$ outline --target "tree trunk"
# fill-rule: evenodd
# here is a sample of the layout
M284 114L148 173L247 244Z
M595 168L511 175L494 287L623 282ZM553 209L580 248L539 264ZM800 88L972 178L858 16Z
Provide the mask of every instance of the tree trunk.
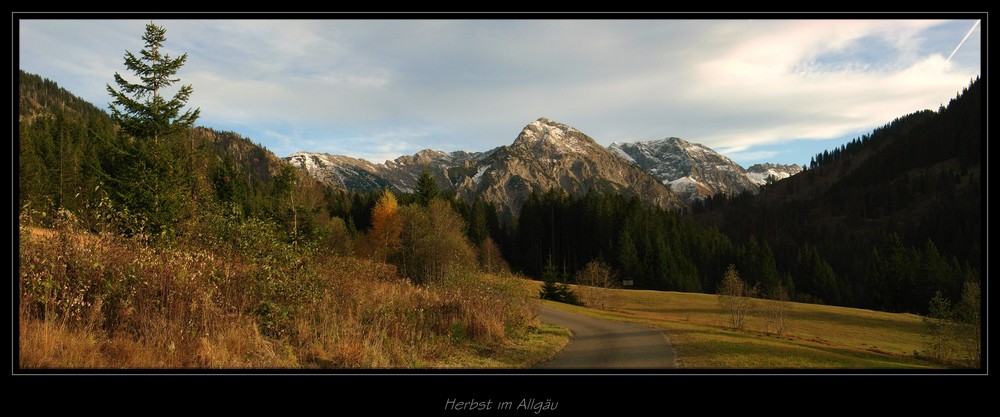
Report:
M289 193L291 206L293 214L293 247L297 247L298 240L297 227L297 209L294 202L294 190Z

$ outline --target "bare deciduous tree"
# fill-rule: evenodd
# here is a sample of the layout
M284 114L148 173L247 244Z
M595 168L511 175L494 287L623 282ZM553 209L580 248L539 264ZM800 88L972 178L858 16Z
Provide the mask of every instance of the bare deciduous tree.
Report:
M929 357L945 363L960 362L972 367L979 367L981 363L981 290L978 282L967 282L963 289L962 297L958 303L953 306L950 300L944 297L939 290L930 301L928 315L923 319L925 326L925 352Z
M948 361L952 356L957 338L957 329L954 314L950 301L938 291L930 302L928 316L923 318L925 326L925 351L930 357L939 361Z
M768 332L772 331L779 336L783 334L787 327L787 322L788 312L791 306L787 292L783 286L779 284L767 301L764 301L765 324Z
M581 270L577 272L576 279L577 283L581 285L581 289L587 303L592 307L606 310L611 307L611 289L619 287L616 275L606 263L600 260L592 260Z
M756 307L756 302L755 298L759 293L759 287L755 285L751 286L742 280L736 270L735 265L730 265L724 275L723 281L720 284L718 289L720 306L729 314L731 324L733 328L740 329L744 329L746 325L748 316L751 315Z
M981 291L979 282L966 282L964 285L962 296L956 308L956 314L957 318L961 323L961 346L966 359L971 367L979 367L981 363L982 330L981 321Z

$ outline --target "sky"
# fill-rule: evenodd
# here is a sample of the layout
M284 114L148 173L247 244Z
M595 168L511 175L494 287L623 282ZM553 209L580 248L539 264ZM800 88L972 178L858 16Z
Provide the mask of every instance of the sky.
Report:
M843 143L905 114L946 104L981 71L981 27L973 20L152 20L167 29L165 50L173 56L188 53L187 63L176 75L195 89L188 106L202 109L197 125L237 132L283 157L300 150L348 155L379 162L425 149L483 151L512 143L524 126L542 116L574 127L603 144L675 137L707 145L744 166L765 162L808 164L810 156ZM105 87L117 72L130 78L122 60L126 50L139 54L146 20L20 20L17 62L24 71L41 75L104 109L110 100Z

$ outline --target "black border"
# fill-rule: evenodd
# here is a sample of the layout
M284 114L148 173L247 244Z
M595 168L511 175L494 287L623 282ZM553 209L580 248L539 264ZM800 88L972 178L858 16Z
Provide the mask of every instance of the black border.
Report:
M903 372L890 370L776 370L772 369L738 370L682 369L667 372L662 370L407 370L385 369L330 371L296 370L39 370L18 368L17 281L12 279L12 374L19 391L60 386L69 390L101 389L114 397L112 387L128 390L161 385L179 388L191 382L255 391L312 390L330 391L327 397L319 397L305 403L333 400L329 407L359 406L370 413L392 410L421 414L454 415L505 415L498 412L467 413L444 410L447 398L513 400L519 398L550 399L560 403L559 408L535 415L573 414L605 412L649 414L662 401L689 400L689 395L714 397L705 412L714 411L716 406L738 405L740 399L785 404L788 399L755 396L780 389L813 394L814 405L801 411L830 410L848 406L842 395L885 400L885 390L908 389L916 396L924 389L934 389L935 396L979 379L941 377L989 375L988 280L984 279L985 295L983 328L986 332L982 369ZM355 10L282 12L266 10L248 12L216 11L96 11L91 3L83 11L12 11L12 138L17 137L17 76L19 68L19 20L26 19L422 19L744 19L748 18L789 19L925 19L929 18L980 19L983 37L981 77L986 87L983 106L986 110L984 143L988 152L988 12L971 11L953 12L887 11L862 12L704 11L660 11L635 8L630 11L599 10L567 12L539 6L507 10L461 11L405 9L381 13L359 3ZM12 140L13 248L17 248L17 142ZM988 169L986 162L983 212L987 226L983 240L988 253L981 269L984 278L989 276ZM678 414L682 412L676 405L655 414ZM920 397L907 396L894 401L921 401ZM17 249L13 249L12 266L18 268ZM94 382L80 377L98 377ZM524 412L511 412L515 415L532 415Z

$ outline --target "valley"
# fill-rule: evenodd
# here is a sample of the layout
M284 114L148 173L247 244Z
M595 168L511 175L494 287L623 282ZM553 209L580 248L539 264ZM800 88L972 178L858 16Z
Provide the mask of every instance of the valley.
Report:
M744 167L733 160L760 162L779 151L746 152L784 144L758 127L756 117L736 118L757 129L756 137L730 125L715 136L672 118L681 127L620 129L639 119L620 113L614 123L576 116L577 127L544 117L513 122L502 135L468 138L471 151L454 146L435 151L439 135L454 135L445 125L368 135L355 125L325 132L357 139L350 152L296 127L285 134L267 130L268 144L303 148L280 155L239 132L202 125L202 107L188 107L196 87L227 101L213 86L180 84L188 54L161 54L167 29L144 21L143 50L124 54L125 77L116 71L106 87L106 111L40 74L19 70L16 77L16 255L17 367L23 369L461 369L611 368L928 370L981 368L988 256L984 224L984 81L977 75L937 110L916 109L815 154L807 165L761 162ZM371 71L372 77L299 77L296 82L363 91L398 111L391 71ZM516 100L531 117L551 93L543 88ZM819 138L786 132L789 148ZM702 131L726 156L689 134ZM220 118L237 117L207 101ZM708 111L703 122L731 120ZM598 105L603 95L577 106Z

